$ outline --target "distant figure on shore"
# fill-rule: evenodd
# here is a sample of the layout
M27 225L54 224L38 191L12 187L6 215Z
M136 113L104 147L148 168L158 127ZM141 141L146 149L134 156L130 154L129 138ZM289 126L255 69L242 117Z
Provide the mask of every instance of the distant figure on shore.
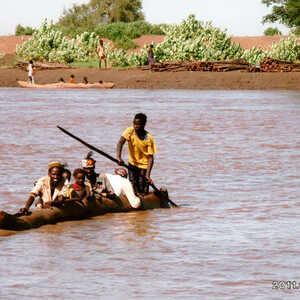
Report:
M106 69L107 67L107 61L105 51L104 44L102 39L99 39L99 44L97 48L97 54L99 61L99 68L101 68L102 60L104 60L104 64Z
M73 74L71 74L69 79L69 83L75 83L75 75Z
M88 84L89 83L87 77L85 77L87 76L83 77L83 82L81 83Z
M34 80L34 67L33 62L34 61L30 60L27 68L28 72L28 79L29 83L33 84L35 83Z
M154 59L153 44L150 44L148 50L148 64L152 67L155 61Z
M62 77L57 81L60 83L65 83L64 79Z

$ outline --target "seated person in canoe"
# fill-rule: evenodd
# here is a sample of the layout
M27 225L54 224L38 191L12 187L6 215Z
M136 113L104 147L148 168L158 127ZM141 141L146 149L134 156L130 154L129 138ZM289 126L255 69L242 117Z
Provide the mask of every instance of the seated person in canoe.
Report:
M25 205L25 207L19 210L19 214L28 214L30 208L36 197L39 196L41 200L41 208L48 208L52 206L55 206L64 202L64 200L67 195L67 190L68 188L62 175L64 168L62 164L58 161L54 161L48 164L48 175L43 177L39 179L33 188Z
M87 206L89 199L90 201L91 195L91 191L90 186L85 184L85 181L86 173L83 169L79 168L74 170L73 175L74 179L74 183L69 185L68 190L66 202L76 201L80 201L84 206Z
M63 179L64 178L66 186L67 185L69 185L71 180L71 171L69 169L68 170L64 164L64 169L62 175Z
M84 75L82 83L84 84L88 84L89 83L87 77L85 76Z
M99 191L101 183L99 180L99 174L95 172L95 166L96 162L97 161L92 158L93 152L89 151L86 157L81 162L82 169L86 172L85 183L85 185L89 186L93 196L97 199L101 198L100 197Z
M71 74L69 79L69 83L75 83L75 75L73 74Z
M102 183L101 195L114 199L113 198L117 197L124 201L129 201L131 208L138 208L141 206L141 202L140 198L135 195L131 182L127 178L127 173L126 169L120 167L116 169L114 174L101 173L99 177Z

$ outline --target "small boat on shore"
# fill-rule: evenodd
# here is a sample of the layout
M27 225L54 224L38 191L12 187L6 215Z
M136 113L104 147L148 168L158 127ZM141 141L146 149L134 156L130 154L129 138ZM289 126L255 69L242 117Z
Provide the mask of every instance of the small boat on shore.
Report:
M86 83L88 84L82 83L67 83L61 82L45 84L32 84L26 81L18 81L18 83L21 87L26 88L46 89L51 89L76 88L82 89L93 88L103 88L108 89L113 88L115 84L113 82L93 83Z
M170 208L169 199L167 190L162 189L158 192L152 192L142 198L141 197L142 207L138 209L133 209L127 199L121 198L112 199L103 197L99 200L94 199L89 202L87 206L83 206L81 202L71 202L62 207L53 207L45 209L34 209L30 215L19 216L7 213L3 211L0 211L0 236L6 235L8 230L17 231L21 231L39 227L48 224L55 224L59 222L76 220L80 220L108 213L119 212L123 212L152 209L157 208Z

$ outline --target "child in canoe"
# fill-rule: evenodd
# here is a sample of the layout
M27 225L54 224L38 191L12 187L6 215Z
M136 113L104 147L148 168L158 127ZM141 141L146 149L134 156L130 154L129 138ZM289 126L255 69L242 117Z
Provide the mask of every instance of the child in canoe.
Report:
M73 174L74 180L75 181L73 184L69 185L68 192L68 196L69 200L66 201L68 202L75 201L79 201L85 206L86 206L91 196L91 191L89 186L85 184L85 181L86 173L83 169L79 168L74 170Z

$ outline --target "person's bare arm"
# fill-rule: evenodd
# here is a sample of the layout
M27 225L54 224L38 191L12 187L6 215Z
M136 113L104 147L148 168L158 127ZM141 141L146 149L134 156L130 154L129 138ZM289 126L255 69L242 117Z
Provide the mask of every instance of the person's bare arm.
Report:
M35 199L36 195L32 193L29 196L24 208L21 208L19 211L19 213L23 214L28 212Z
M122 158L122 152L123 146L126 141L126 139L122 136L121 136L117 145L117 158L119 162L119 165L122 165L124 162Z
M146 177L149 182L152 183L151 177L150 176L151 172L154 162L154 156L152 155L150 155L148 161L147 169L146 173Z

